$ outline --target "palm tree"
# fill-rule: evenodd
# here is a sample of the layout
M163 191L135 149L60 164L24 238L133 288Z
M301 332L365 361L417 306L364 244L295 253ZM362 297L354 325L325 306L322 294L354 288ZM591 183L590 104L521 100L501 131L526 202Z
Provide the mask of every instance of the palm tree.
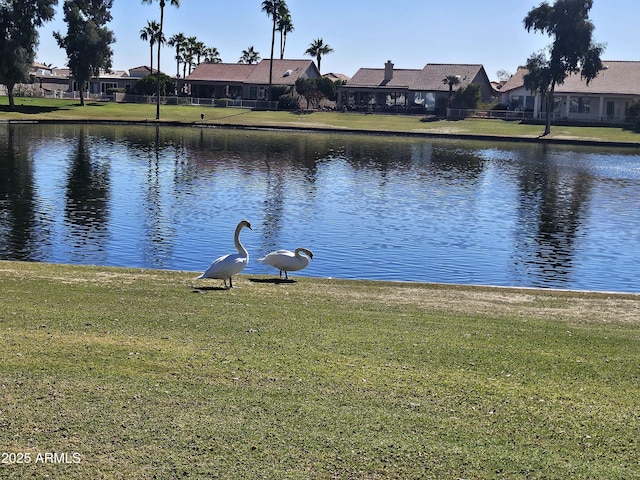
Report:
M156 116L156 120L160 120L160 58L161 42L158 42L158 49L157 62L158 66L157 77L157 101ZM159 37L162 38L163 32L164 8L166 4L166 0L158 0L160 7L160 22ZM178 7L180 6L180 0L169 0L171 6L172 5ZM142 4L152 4L155 0L142 0Z
M284 59L284 53L286 46L286 40L287 34L294 30L290 13L287 9L287 11L278 21L277 29L280 33L280 59Z
M177 62L177 71L176 78L179 78L179 71L180 63L182 59L181 52L185 43L186 43L186 38L182 32L172 35L168 42L168 45L176 48L176 54L175 58Z
M448 84L449 86L448 106L450 109L451 103L451 99L453 91L454 86L456 86L460 84L460 76L458 75L447 75L443 80L444 85Z
M206 53L206 47L204 43L203 42L198 40L194 38L193 49L196 60L195 64L196 66L201 63L201 59Z
M204 52L205 62L210 63L221 63L220 53L216 47L207 47L209 48L205 48Z
M140 31L140 39L144 41L149 41L150 45L150 73L153 73L153 48L157 40L159 32L159 24L155 21L147 21L147 26Z
M187 39L184 51L184 58L185 66L188 66L188 74L190 74L192 70L192 66L196 63L196 57L200 58L199 45L203 42L199 42L195 36L192 36L187 38ZM187 74L185 70L185 79Z
M237 63L253 64L259 62L261 58L258 52L254 50L254 46L250 46L247 50L242 50L242 55Z
M272 90L273 63L275 36L277 22L280 17L288 11L287 5L285 0L264 0L262 3L262 9L268 16L272 18L272 32L271 47L270 62L269 85L269 91L268 98L271 102Z
M335 51L327 44L325 44L322 38L318 38L313 41L305 52L305 54L314 57L316 57L318 69L320 71L321 60L322 56Z

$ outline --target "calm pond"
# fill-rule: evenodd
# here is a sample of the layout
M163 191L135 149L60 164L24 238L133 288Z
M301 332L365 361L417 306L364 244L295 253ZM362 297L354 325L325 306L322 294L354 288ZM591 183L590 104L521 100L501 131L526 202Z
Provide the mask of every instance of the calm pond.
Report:
M251 131L188 127L0 124L0 259L203 271L216 256L234 251L233 234L237 222L246 217L255 230L243 230L241 240L252 256L246 274L278 273L256 262L257 258L276 248L308 247L316 255L308 268L296 274L303 276L640 292L640 150L608 149L358 135Z

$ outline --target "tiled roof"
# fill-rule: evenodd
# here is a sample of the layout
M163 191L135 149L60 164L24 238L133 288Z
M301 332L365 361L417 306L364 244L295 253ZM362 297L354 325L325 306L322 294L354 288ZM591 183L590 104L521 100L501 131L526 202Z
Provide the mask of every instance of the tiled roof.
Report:
M609 61L603 60L603 64L606 69L599 72L598 76L587 85L585 81L577 74L569 75L562 85L557 85L555 89L555 93L562 93L566 94L575 93L631 95L640 95L640 62L636 61ZM524 86L524 76L527 72L526 68L520 67L516 73L510 78L501 91L504 92L515 89L520 88Z
M415 79L411 86L411 90L436 91L448 91L450 86L442 81L449 76L458 76L460 80L460 84L454 88L458 89L467 87L477 76L484 67L478 64L427 64Z
M347 83L347 87L372 87L405 88L409 88L413 80L421 71L417 69L393 69L393 76L389 82L385 82L385 69L365 68L361 68L356 73Z
M363 88L367 87L376 88L404 88L417 91L449 91L449 86L443 82L445 77L452 75L461 77L459 88L465 87L474 80L483 68L482 65L466 64L428 64L422 69L393 69L393 76L390 81L385 82L385 69L367 68L361 68L356 73L347 83L347 87Z
M310 68L316 68L312 60L287 60L273 59L273 72L272 81L274 85L293 85L298 78L305 73ZM261 61L246 79L246 83L257 84L269 84L270 59L266 59Z
M222 63L200 63L186 78L187 80L198 81L211 81L236 82L244 82L256 67L256 64Z
M257 64L221 63L200 63L191 74L186 77L185 81L204 81L233 82L253 84L269 84L270 61L266 59ZM286 60L274 59L272 81L274 85L293 85L297 79L311 68L316 68L312 60Z

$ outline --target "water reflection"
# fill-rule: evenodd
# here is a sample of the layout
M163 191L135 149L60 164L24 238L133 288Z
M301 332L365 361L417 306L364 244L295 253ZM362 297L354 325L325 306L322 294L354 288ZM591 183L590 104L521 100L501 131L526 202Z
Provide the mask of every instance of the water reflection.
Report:
M254 259L275 248L308 247L314 251L314 262L300 275L631 291L638 291L637 265L640 259L640 161L636 152L617 150L613 152L545 146L344 135L237 131L204 128L2 125L0 155L0 258L191 270L200 271L215 257L233 248L232 233L239 218L250 218L255 228L242 238ZM266 273L270 271L253 260L245 273Z
M68 244L70 258L73 263L81 262L88 257L98 264L107 261L107 252L105 246L108 241L109 234L108 223L109 218L110 182L109 163L107 158L94 158L93 153L90 148L91 138L87 138L86 130L80 130L68 162L69 168L67 173L65 195L64 220L68 230L65 236L69 239Z
M31 258L34 247L39 241L34 208L34 187L32 165L29 160L27 143L28 135L21 129L9 125L0 131L0 192L0 258L13 258L19 260L27 260Z

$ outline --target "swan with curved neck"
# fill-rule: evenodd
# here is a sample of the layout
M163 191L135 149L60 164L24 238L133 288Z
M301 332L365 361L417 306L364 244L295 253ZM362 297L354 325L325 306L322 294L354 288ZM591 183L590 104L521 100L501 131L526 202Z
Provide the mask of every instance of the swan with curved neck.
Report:
M197 278L202 279L206 278L223 280L226 288L232 288L232 276L241 272L247 265L249 261L249 253L239 240L241 229L246 227L252 230L250 222L246 220L242 220L235 229L234 240L235 247L238 253L224 255L215 259L206 271ZM229 281L229 286L227 286L227 278Z
M288 279L288 272L297 271L304 269L309 265L311 259L313 259L313 253L309 250L305 248L296 248L294 253L288 250L279 250L269 253L264 257L259 259L260 262L264 263L276 268L280 271L280 278L282 278L283 271L287 281Z

